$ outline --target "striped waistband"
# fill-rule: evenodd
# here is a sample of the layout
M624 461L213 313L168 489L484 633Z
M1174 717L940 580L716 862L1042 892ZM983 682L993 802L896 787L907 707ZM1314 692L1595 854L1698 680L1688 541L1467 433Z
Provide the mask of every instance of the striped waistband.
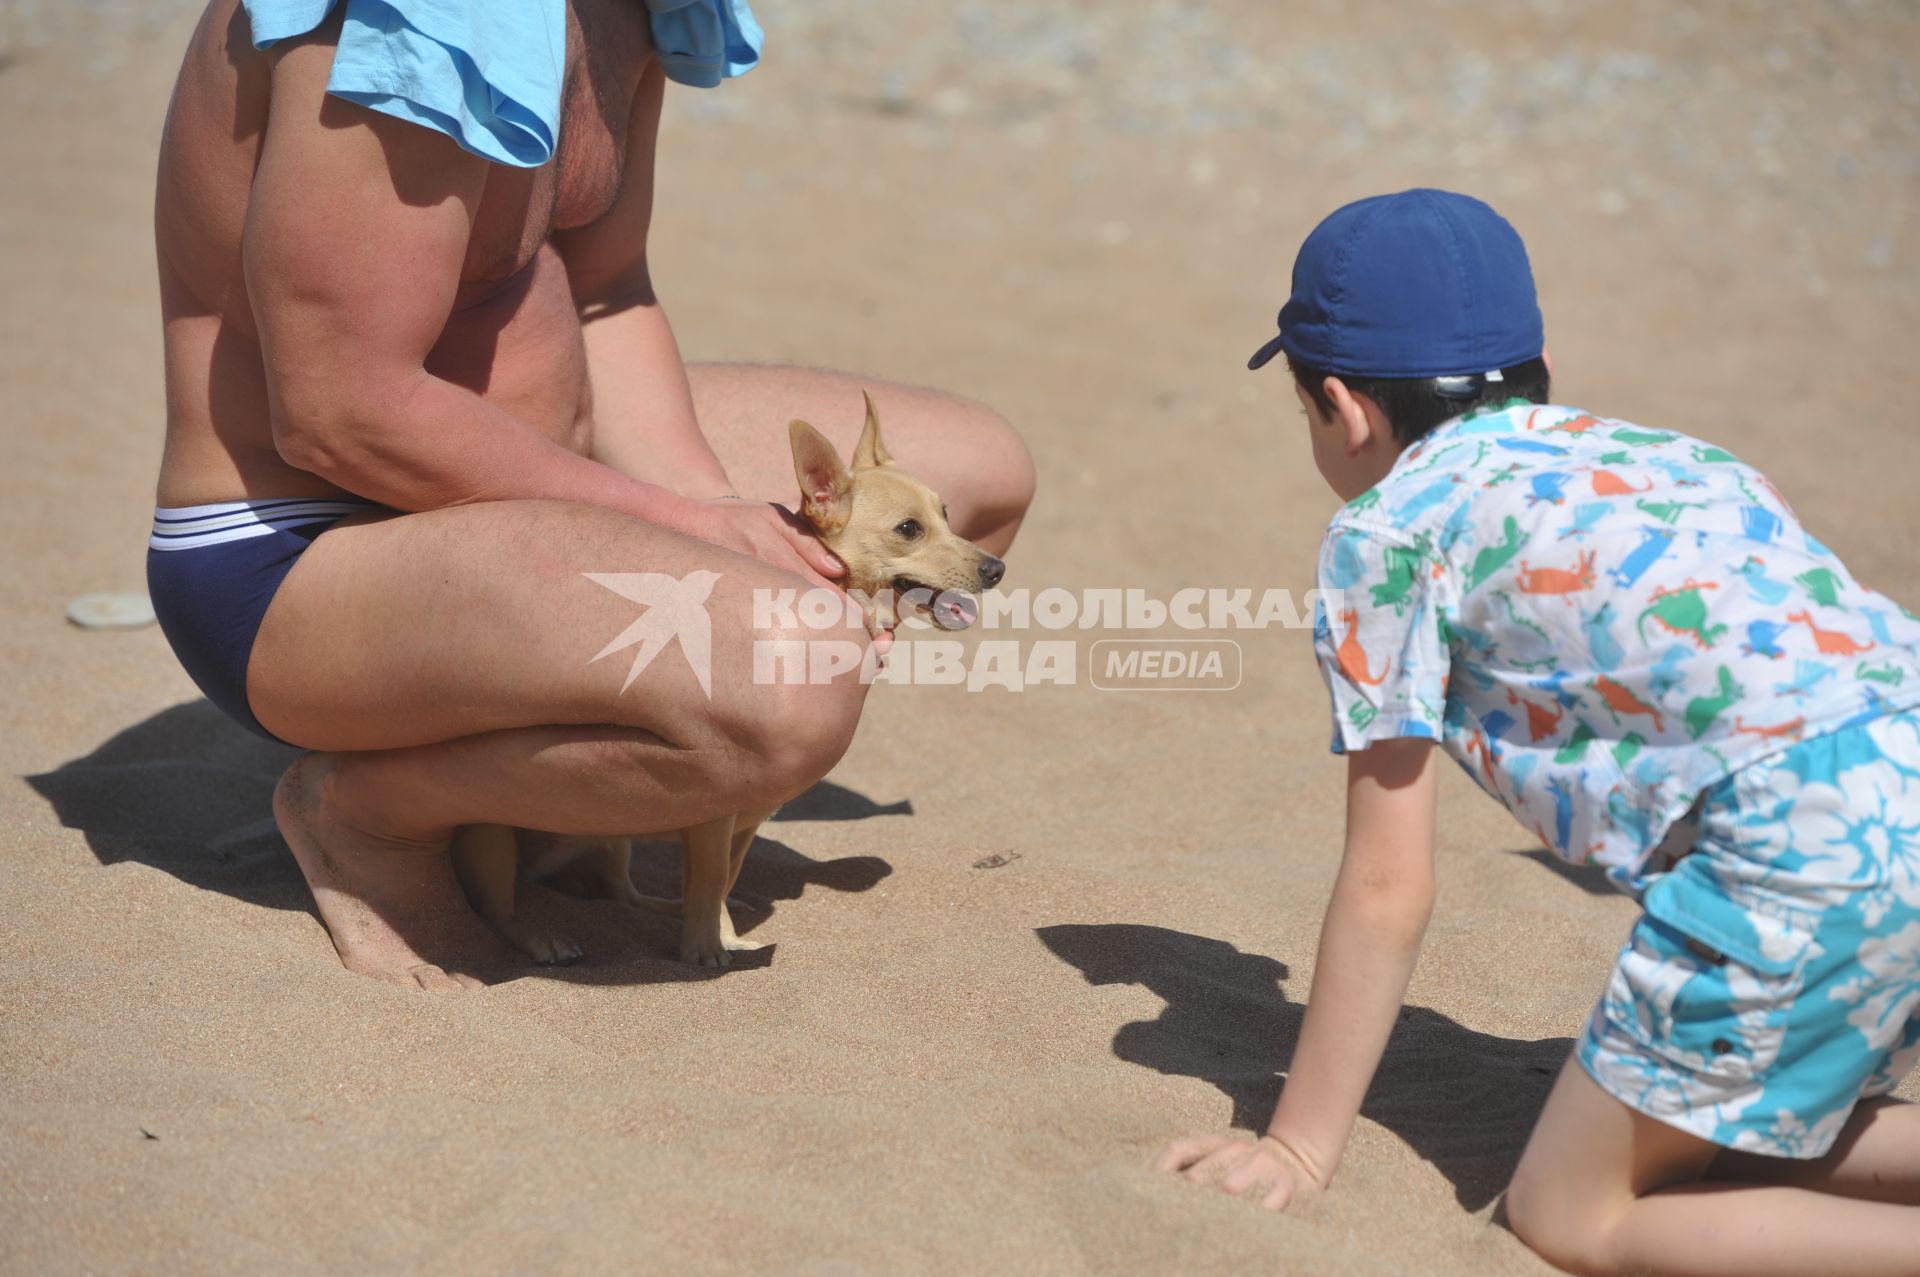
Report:
M150 549L166 551L193 549L239 540L269 535L276 531L319 523L331 523L373 507L371 502L347 499L288 498L228 502L172 508L156 507Z

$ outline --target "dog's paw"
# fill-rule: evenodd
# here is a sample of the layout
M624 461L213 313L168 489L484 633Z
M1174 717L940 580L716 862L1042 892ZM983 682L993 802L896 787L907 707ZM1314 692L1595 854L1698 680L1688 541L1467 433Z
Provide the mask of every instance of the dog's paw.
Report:
M507 930L507 938L514 946L538 963L545 965L570 965L581 960L582 950L577 943L564 935L534 926L515 924Z
M732 952L755 952L767 946L763 942L748 940L739 936L735 929L730 916L724 912L721 919L720 940L725 949Z
M728 947L718 936L683 941L680 952L680 958L683 962L704 967L724 969L730 966L731 959Z

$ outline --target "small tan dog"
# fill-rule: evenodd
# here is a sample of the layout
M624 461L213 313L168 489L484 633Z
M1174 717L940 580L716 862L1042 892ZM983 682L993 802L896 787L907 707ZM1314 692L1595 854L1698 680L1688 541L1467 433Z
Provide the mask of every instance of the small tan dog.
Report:
M922 615L941 629L962 629L978 619L974 593L995 587L1004 578L1004 561L953 533L938 495L896 467L882 444L877 412L867 395L865 424L849 470L825 436L803 421L790 422L790 443L802 497L801 515L848 569L844 585L862 608L870 630L892 630L905 615ZM454 864L474 908L516 947L541 963L568 963L581 957L578 945L515 918L517 881L535 881L567 869L597 878L613 898L629 906L682 917L681 960L711 967L727 967L730 953L763 947L738 936L726 906L758 827L774 813L769 810L731 814L682 831L683 898L646 897L635 888L630 877L631 840L562 837L492 825L464 826L453 840Z

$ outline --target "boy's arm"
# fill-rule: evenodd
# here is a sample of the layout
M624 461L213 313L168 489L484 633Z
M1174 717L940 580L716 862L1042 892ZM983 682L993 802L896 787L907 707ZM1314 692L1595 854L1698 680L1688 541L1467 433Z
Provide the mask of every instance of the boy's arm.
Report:
M1421 739L1379 743L1349 756L1348 813L1345 852L1323 926L1308 1007L1289 1075L1268 1132L1314 1169L1321 1186L1331 1180L1402 1005L1434 899L1435 774L1432 743Z
M1380 742L1349 755L1348 815L1345 853L1323 926L1309 1004L1287 1082L1266 1135L1257 1142L1230 1135L1191 1136L1172 1142L1157 1164L1238 1195L1257 1188L1264 1205L1280 1210L1292 1199L1326 1186L1333 1176L1401 1006L1434 901L1435 781L1432 741L1405 739Z

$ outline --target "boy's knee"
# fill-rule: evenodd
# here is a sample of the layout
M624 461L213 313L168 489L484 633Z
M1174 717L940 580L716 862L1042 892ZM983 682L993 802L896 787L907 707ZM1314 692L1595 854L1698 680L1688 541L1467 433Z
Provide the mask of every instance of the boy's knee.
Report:
M1539 1183L1537 1176L1529 1175L1524 1163L1505 1194L1504 1211L1509 1227L1524 1244L1547 1262L1564 1271L1587 1277L1603 1277L1618 1270L1607 1257L1605 1221L1597 1211L1581 1208L1564 1187Z

